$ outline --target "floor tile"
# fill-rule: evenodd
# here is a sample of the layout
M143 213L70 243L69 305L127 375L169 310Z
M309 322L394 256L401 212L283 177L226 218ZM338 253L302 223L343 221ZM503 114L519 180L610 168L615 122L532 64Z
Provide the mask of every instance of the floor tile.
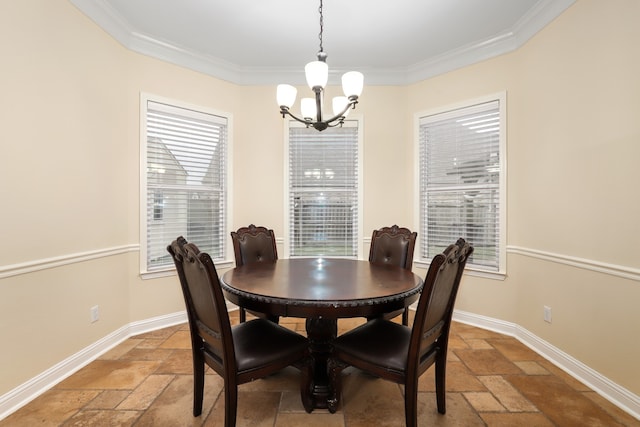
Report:
M485 424L477 413L461 393L447 393L446 396L445 414L438 413L435 393L418 393L418 425L423 426L448 427L454 426L459 427L485 427Z
M400 391L399 385L392 382L366 375L361 375L358 371L354 371L343 379L342 408L346 425L350 427L393 426L401 426L404 422L404 399Z
M274 425L280 400L280 393L276 392L254 391L239 391L238 396L236 420L236 427L242 427L246 426L257 427L270 427ZM222 392L203 426L220 426L224 425L224 396Z
M172 350L169 356L160 363L155 373L160 374L171 374L184 375L193 373L193 366L192 353L191 349L180 349L176 350Z
M493 427L554 427L555 425L541 413L481 413L480 415L487 425Z
M622 426L616 420L593 401L585 397L580 393L555 376L533 376L520 375L516 376L509 376L505 378L553 422L560 426Z
M475 410L479 412L502 412L506 411L505 407L496 399L494 395L488 392L466 392L462 394L468 400Z
M173 427L202 425L204 421L204 415L197 417L193 417L193 379L191 375L181 375L175 377L172 381L155 400L138 420L135 426L140 427L170 426ZM217 377L205 378L205 384L203 404L203 415L208 413L221 393L223 381Z
M276 420L274 427L343 427L345 426L345 422L343 414L339 413L334 414L314 412L310 414L290 413L279 413Z
M104 360L97 360L81 369L73 375L55 386L56 389L135 389L145 378L156 370L161 363L157 361L138 361Z
M531 361L544 360L544 358L514 338L501 338L499 339L487 339L486 341L508 359L512 361Z
M614 426L640 427L640 422L515 339L453 321L450 335L446 382L446 414L437 413L433 366L422 375L418 384L418 424L432 426L491 427ZM128 339L0 422L0 427L67 426L220 426L224 418L223 379L207 366L205 372L205 387L202 416L193 417L193 371L188 325L183 323ZM239 386L237 426L292 427L338 427L405 426L403 387L352 368L343 370L343 398L337 412L331 415L326 409L316 409L310 414L305 412L300 399L300 372L293 366L267 377ZM281 318L281 324L305 335L305 319ZM341 319L338 323L339 334L365 323L365 318ZM231 324L238 324L238 312L231 312Z
M118 410L146 410L153 402L159 394L163 392L165 388L176 377L172 375L151 375L142 383L122 402L117 407Z
M448 361L446 373L446 384L445 389L449 392L474 391L487 391L486 387L469 370L462 362ZM419 379L418 388L419 391L435 391L435 365L428 369Z
M589 387L549 361L547 360L540 360L539 364L550 372L555 376L563 380L564 382L575 390L580 391L590 391Z
M95 398L100 392L96 390L58 390L54 389L46 392L27 405L10 415L0 422L0 426L22 427L45 426L58 426L71 417L86 404Z
M478 375L493 375L516 374L523 372L520 369L496 350L484 350L463 349L454 351L457 355L473 374Z
M133 426L136 420L141 416L142 412L137 411L107 410L83 410L76 414L62 425L63 427L82 426L97 426L124 427Z
M177 331L169 337L159 346L160 348L177 349L182 349L191 350L191 340L189 331Z
M640 427L640 421L613 404L595 392L591 391L582 393L583 395L591 400L604 410L610 415L618 422L626 426L631 427Z
M130 390L104 390L83 408L88 409L115 409L122 401L128 397L131 392Z
M513 363L521 369L525 374L530 375L550 375L551 373L536 361L514 361Z
M538 409L507 381L501 376L480 376L478 378L486 387L507 410L511 412L538 412Z

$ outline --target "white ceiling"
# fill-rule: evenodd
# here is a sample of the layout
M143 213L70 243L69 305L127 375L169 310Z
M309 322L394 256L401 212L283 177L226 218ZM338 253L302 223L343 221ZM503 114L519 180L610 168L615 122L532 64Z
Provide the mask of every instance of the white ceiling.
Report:
M365 73L365 85L408 84L517 49L571 5L576 0L394 0L390 1L356 0L323 0L324 23L323 44L331 74L331 84L345 71L357 70ZM68 0L122 44L129 49L240 84L304 83L303 66L314 59L319 49L319 0Z

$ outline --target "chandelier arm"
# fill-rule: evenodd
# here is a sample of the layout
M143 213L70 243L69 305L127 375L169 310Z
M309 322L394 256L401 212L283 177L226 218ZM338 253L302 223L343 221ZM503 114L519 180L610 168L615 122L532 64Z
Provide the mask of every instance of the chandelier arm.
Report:
M338 121L336 123L332 124L328 123L327 126L328 127L342 127L344 123L344 117L340 117Z
M344 121L345 113L350 109L355 109L355 105L358 103L357 98L350 98L348 103L346 107L339 113L331 118L324 121L324 123L328 124L335 121L339 119L341 119L341 123L345 122Z
M349 109L355 109L355 105L357 104L357 97L350 97L347 106L338 114L326 120L322 120L321 112L318 112L316 121L314 122L310 120L300 118L295 115L287 108L283 106L281 107L280 112L284 118L287 114L288 115L295 120L306 125L308 127L312 127L320 131L324 130L329 127L340 127L344 124L345 114Z
M295 120L306 125L307 127L312 125L314 123L308 120L302 119L296 116L292 113L291 113L289 109L283 108L281 107L280 113L282 114L283 118L285 118L285 115L288 115Z

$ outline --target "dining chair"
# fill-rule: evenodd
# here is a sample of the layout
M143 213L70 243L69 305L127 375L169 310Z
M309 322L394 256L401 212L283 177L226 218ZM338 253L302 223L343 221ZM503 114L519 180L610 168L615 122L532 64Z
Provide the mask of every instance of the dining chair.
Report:
M193 357L194 389L193 414L195 418L202 413L205 373L205 363L224 379L225 427L235 426L237 409L238 385L270 375L290 365L298 367L302 372L301 391L309 387L311 364L307 339L301 335L265 319L256 319L231 327L229 318L215 265L207 253L199 251L196 245L187 242L181 235L166 248L174 261L184 297L189 325Z
M369 258L369 262L377 264L385 264L397 266L411 271L412 268L413 256L417 234L406 228L395 225L389 227L383 227L373 231L371 239ZM386 319L391 319L402 314L402 322L404 326L408 325L409 313L407 308L390 313L385 313L383 317Z
M262 226L257 226L251 224L247 227L241 227L236 231L232 231L231 235L234 251L236 266L237 267L256 262L272 262L278 259L275 234L273 230ZM266 318L278 324L279 318L250 310L251 314L261 318ZM240 322L246 322L246 311L243 307L239 307L239 314Z
M382 318L374 319L336 338L333 342L332 352L328 362L331 389L327 407L331 413L336 412L341 393L341 373L344 368L352 366L384 379L404 385L406 427L415 427L417 423L417 401L418 379L431 365L435 364L435 382L438 413L446 413L445 391L446 363L450 325L454 304L465 264L473 252L473 248L463 239L458 239L457 243L448 246L444 251L433 258L426 275L422 292L420 296L412 328Z

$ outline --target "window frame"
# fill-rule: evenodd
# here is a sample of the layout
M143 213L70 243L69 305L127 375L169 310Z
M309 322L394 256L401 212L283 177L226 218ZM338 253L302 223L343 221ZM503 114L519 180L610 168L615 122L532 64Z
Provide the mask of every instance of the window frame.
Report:
M147 177L147 115L149 102L162 104L181 109L191 110L195 112L217 116L226 120L226 140L224 168L225 177L223 187L224 199L223 208L222 235L227 236L229 232L232 215L231 209L233 205L231 188L232 166L233 117L231 113L215 110L211 108L192 104L182 101L148 93L140 92L140 125L139 132L140 150L139 158L140 162L139 177L140 186L139 191L139 267L141 279L149 279L167 276L174 274L175 268L173 264L150 270L147 264L147 228L148 224L147 215L148 204L147 197L148 186ZM223 258L214 260L217 265L229 263L231 251L229 240L225 238L221 241ZM164 222L164 218L157 220L152 218L153 222ZM151 202L155 205L155 196ZM155 211L155 206L151 206L151 209Z
M498 212L498 266L497 271L467 262L466 270L469 274L493 279L504 280L507 273L506 257L507 251L507 95L506 91L500 92L462 101L420 112L414 114L414 170L415 174L414 209L415 227L418 232L418 240L424 239L426 227L421 214L421 166L421 158L420 121L426 117L462 110L481 104L493 102L498 102L498 112L500 120L499 143L499 163L500 167ZM422 250L416 250L416 265L427 268L432 259L423 257ZM418 241L416 247L421 247Z
M363 196L364 192L363 169L363 147L364 135L363 117L359 115L350 115L345 121L345 126L354 126L358 129L357 154L357 166L358 170L357 177L357 204L358 214L355 223L357 230L355 237L356 252L356 256L330 256L335 258L362 259L363 253L362 243L363 235ZM285 195L284 200L285 224L286 236L284 239L284 255L287 259L291 257L291 240L292 236L290 235L292 216L289 202L291 193L290 180L290 135L289 131L291 127L300 128L304 128L305 125L291 119L284 119L284 162L285 166L284 175L284 189ZM307 256L295 256L300 258L321 257L318 255L309 255ZM319 131L311 129L315 132Z

